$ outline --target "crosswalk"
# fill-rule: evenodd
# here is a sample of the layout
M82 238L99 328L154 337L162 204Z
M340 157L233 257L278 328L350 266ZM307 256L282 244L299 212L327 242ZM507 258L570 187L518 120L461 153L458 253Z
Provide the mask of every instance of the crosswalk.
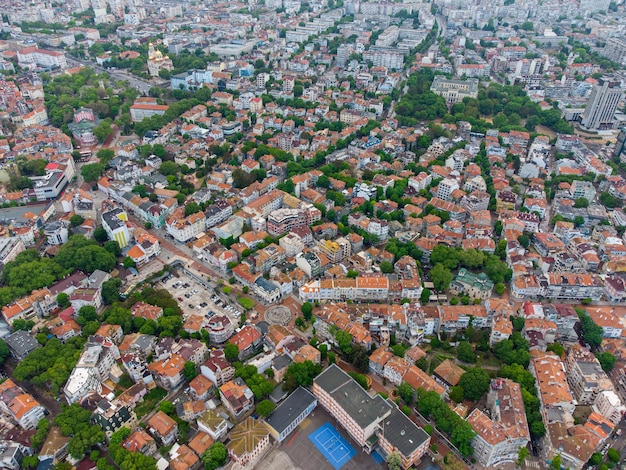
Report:
M528 468L532 468L537 469L541 468L541 465L539 461L533 460L528 460L528 458L525 462L525 467Z

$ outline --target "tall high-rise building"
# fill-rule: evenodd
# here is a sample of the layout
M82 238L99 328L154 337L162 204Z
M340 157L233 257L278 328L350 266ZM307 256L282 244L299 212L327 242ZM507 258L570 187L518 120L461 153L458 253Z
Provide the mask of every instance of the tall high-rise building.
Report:
M622 127L618 136L616 142L613 154L613 158L619 158L622 153L626 153L626 127Z
M582 117L581 124L584 128L596 130L609 129L613 128L615 113L621 97L620 82L614 79L608 77L604 77L599 80L599 84L594 86Z

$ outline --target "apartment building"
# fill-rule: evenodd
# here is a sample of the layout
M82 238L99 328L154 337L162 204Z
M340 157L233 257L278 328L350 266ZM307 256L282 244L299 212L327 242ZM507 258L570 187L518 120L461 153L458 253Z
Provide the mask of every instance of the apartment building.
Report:
M40 419L44 418L45 414L45 409L33 397L18 386L9 378L0 384L0 410L3 414L16 423L25 431L35 429Z
M128 216L124 210L120 208L115 208L102 214L102 226L110 239L118 242L120 248L126 247L131 237L127 226Z
M267 218L267 230L270 235L277 236L293 231L295 229L302 227L307 226L307 217L305 212L299 209L282 208L274 211L269 214Z
M204 212L197 212L188 216L185 216L185 207L181 207L174 210L171 215L166 221L166 230L174 239L180 243L185 243L192 240L206 229L206 220Z
M212 381L215 386L220 387L234 378L235 370L233 366L225 359L223 351L219 350L211 352L209 358L201 365L200 370L202 375Z
M602 369L601 365L593 353L576 343L569 348L565 361L568 382L574 398L579 405L592 405L602 391L615 391L609 378Z
M389 278L382 276L360 276L353 279L349 278L323 279L310 282L299 288L299 297L304 301L319 301L323 302L334 301L344 301L348 300L357 301L378 301L389 298Z
M154 378L155 382L167 390L172 390L179 386L184 380L183 372L185 361L181 355L177 354L166 355L166 358L162 360L158 360L148 364L148 368Z
M220 400L229 413L237 420L245 415L254 405L254 395L253 393L240 377L239 377L223 384L219 389Z
M467 419L476 433L473 443L474 451L474 456L480 464L486 467L496 466L504 462L517 460L519 449L526 446L530 442L530 437L520 385L510 380L499 378L491 380L487 401L488 414L478 409L474 409Z
M158 411L147 421L147 430L165 446L167 446L175 442L178 432L178 426L175 420L170 417L162 411Z

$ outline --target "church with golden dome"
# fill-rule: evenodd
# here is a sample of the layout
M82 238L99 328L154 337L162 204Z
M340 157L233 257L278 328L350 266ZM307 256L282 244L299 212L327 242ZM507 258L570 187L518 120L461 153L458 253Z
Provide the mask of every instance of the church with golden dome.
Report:
M159 72L162 70L173 70L173 65L172 61L168 56L164 56L160 50L154 48L154 44L150 42L149 47L147 64L149 73L152 77L159 77Z

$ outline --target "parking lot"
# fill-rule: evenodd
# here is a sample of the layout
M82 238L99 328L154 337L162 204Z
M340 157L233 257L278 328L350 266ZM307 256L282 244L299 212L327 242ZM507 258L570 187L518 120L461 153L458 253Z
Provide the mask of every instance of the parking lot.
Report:
M188 276L183 273L178 272L178 277L174 274L168 279L164 283L160 283L162 288L166 289L178 302L183 312L183 316L186 320L190 315L200 315L211 316L215 314L223 314L227 316L235 326L239 323L241 312L240 307L225 299L225 296L217 294L214 290L209 290Z

